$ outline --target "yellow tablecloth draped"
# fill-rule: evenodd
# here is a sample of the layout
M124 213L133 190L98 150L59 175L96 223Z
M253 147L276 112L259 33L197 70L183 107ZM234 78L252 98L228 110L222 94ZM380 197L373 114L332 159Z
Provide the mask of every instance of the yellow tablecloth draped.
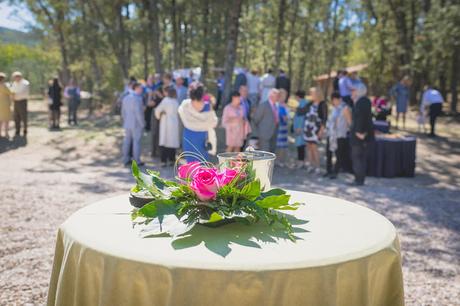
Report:
M128 305L139 306L206 305L271 306L296 305L393 306L404 305L404 298L399 245L395 229L389 221L372 210L338 199L306 193L292 192L292 199L307 204L293 213L297 218L310 222L294 225L298 240L294 243L286 239L284 233L261 224L250 226L231 224L216 228L196 227L192 233L172 243L171 237L140 238L132 228L129 217L130 207L127 196L114 197L88 206L73 214L59 229L47 305L74 306L105 306Z

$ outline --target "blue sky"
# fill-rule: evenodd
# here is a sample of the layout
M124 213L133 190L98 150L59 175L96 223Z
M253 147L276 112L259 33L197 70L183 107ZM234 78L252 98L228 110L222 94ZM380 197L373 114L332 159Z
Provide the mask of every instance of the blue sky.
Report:
M23 6L11 5L8 2L0 1L0 27L4 27L17 30L23 31L27 31L28 25L33 24L34 20L29 10Z

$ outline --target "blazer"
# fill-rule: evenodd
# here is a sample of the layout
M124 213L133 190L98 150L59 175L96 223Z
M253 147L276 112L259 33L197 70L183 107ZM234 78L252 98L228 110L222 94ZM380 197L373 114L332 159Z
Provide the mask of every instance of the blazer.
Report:
M143 105L142 96L138 95L134 93L131 93L124 97L122 101L121 114L123 121L123 127L126 129L132 129L134 130L139 129L143 129L145 124Z
M269 101L266 101L258 106L254 115L253 120L256 127L259 139L269 140L276 132L277 128L276 123L272 108Z
M356 102L353 109L352 116L352 122L350 130L351 134L350 140L351 144L361 144L365 142L369 142L374 140L374 130L372 118L371 105L371 101L366 97L361 97ZM359 139L356 135L356 133L365 133L366 135L364 140Z
M286 76L285 75L281 75L276 78L276 88L280 89L280 88L284 89L289 93L290 93L291 85L290 79Z

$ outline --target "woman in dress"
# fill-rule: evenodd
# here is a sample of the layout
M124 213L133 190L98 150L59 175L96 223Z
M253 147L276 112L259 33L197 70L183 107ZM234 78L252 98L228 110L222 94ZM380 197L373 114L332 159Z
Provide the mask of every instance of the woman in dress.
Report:
M50 118L50 129L60 129L60 118L62 102L62 88L59 83L59 80L56 78L54 78L51 85L48 90L48 96L50 100L49 104ZM69 104L71 103L69 100Z
M327 106L325 102L322 97L321 90L317 88L313 88L309 91L313 102L309 106L306 116L305 122L304 133L305 131L304 138L307 144L308 156L309 161L310 165L307 172L313 172L316 174L320 174L320 160L318 148L318 144L323 136L324 131L325 123L327 119Z
M5 83L6 77L5 73L0 72L0 137L2 137L2 130L6 131L4 134L6 138L9 138L9 134L8 132L9 126L9 122L12 118L11 107L11 93Z
M279 123L277 135L277 158L279 162L279 166L282 167L286 166L287 161L288 141L288 133L289 115L289 111L286 102L288 94L286 90L280 88L280 98L278 102L278 107Z
M410 90L411 80L409 76L404 76L398 83L391 88L390 93L390 97L394 98L396 102L396 129L398 129L399 117L402 116L403 128L405 128L406 114L408 106L410 95Z
M203 84L196 81L190 84L189 91L190 98L183 101L178 110L181 119L184 126L182 145L184 156L187 162L198 161L208 161L209 157L208 152L215 155L217 142L214 128L216 127L218 120L216 115L210 104L203 101L203 97L205 93Z
M151 135L152 150L151 155L152 157L156 157L160 156L159 139L159 121L155 115L155 108L159 106L165 96L164 89L160 88L156 89L148 99L147 106L152 107L153 111L151 115L150 125Z
M171 85L166 91L167 95L155 109L155 116L159 121L159 143L161 154L161 166L166 166L170 162L172 166L175 161L176 149L180 148L179 125L178 109L179 105L176 96L177 94L175 89Z
M226 133L226 140L227 152L240 152L241 148L242 147L247 136L250 132L250 126L246 118L244 108L241 103L240 95L238 91L234 91L231 95L231 103L226 106L223 111L222 124L225 129Z
M306 143L304 137L304 133L303 129L304 129L306 110L309 102L305 98L306 94L304 90L300 90L296 92L296 98L299 103L293 120L293 129L295 137L295 143L297 150L297 167L301 168L305 166L305 149Z

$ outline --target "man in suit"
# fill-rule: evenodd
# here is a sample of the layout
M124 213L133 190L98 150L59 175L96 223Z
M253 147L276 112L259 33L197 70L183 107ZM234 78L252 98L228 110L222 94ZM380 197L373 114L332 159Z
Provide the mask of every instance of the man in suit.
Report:
M274 86L278 89L283 89L287 91L286 101L285 102L289 99L291 86L291 83L289 78L281 68L279 71L280 73L278 77L276 79L276 86Z
M122 103L121 113L123 121L123 126L125 133L122 150L123 152L123 161L125 165L129 165L131 163L130 154L130 148L132 143L132 148L133 158L139 165L143 165L140 159L141 151L141 140L145 123L142 97L143 89L140 83L135 83L132 87L132 92L123 98Z
M279 120L278 113L278 108L277 104L280 98L280 91L277 89L271 89L269 94L268 101L265 102L259 105L257 108L253 118L253 122L255 126L258 133L259 141L259 149L263 151L267 151L275 153L276 148L277 132Z
M367 167L367 149L368 143L374 140L374 133L371 108L371 101L366 97L367 89L363 82L353 87L351 91L353 102L354 100L354 106L352 114L352 122L350 131L351 155L355 180L352 185L359 186L364 185L365 178Z

